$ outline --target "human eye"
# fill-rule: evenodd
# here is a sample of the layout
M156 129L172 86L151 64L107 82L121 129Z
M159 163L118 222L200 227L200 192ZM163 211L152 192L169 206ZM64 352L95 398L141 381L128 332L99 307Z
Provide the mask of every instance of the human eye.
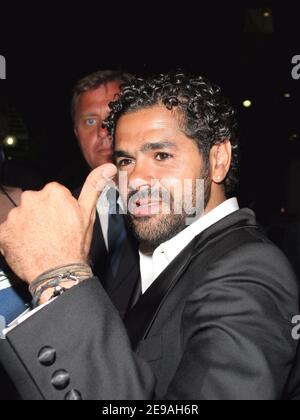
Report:
M133 162L133 160L128 158L124 159L126 158L122 159L121 159L117 162L117 166L121 168L122 167L126 167L132 164Z
M88 119L84 119L86 120L84 121L86 125L90 127L95 125L97 121L96 118L86 118Z
M171 154L164 152L160 152L155 155L155 159L158 161L165 161L171 159L173 156Z

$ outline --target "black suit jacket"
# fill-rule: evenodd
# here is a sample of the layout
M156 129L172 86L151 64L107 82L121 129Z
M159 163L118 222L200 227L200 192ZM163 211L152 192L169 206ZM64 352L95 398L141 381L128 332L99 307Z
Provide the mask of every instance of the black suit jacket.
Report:
M217 223L195 238L168 267L128 313L125 320L126 328L97 279L91 279L70 290L15 329L0 344L0 356L22 397L34 399L66 399L70 398L97 399L281 399L295 358L297 344L291 337L291 319L299 311L297 282L286 258L259 230L253 213L248 210L240 210Z

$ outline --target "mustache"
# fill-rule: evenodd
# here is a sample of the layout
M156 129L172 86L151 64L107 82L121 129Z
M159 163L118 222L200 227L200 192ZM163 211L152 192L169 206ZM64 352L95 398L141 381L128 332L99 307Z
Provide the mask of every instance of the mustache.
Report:
M134 197L136 201L141 200L155 198L156 200L160 200L165 202L169 202L170 198L172 198L172 196L170 192L166 190L160 189L162 188L156 189L146 188L148 189L138 190L130 190L128 193L128 201L129 201Z

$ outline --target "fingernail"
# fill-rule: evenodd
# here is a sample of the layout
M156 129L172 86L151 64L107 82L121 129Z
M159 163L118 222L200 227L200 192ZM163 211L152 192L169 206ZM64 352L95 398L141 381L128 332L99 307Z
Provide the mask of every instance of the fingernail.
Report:
M112 176L111 171L107 170L105 170L102 172L102 176L107 180L110 181L114 178L115 174L113 174Z

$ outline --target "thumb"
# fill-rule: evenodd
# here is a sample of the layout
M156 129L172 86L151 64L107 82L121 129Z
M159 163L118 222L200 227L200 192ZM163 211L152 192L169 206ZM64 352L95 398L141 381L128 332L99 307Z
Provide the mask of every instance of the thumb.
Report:
M111 164L105 164L97 168L92 171L87 178L81 192L78 200L79 206L85 210L86 214L91 215L95 209L98 200L102 192L108 183L109 184L117 173L117 169L115 165Z

